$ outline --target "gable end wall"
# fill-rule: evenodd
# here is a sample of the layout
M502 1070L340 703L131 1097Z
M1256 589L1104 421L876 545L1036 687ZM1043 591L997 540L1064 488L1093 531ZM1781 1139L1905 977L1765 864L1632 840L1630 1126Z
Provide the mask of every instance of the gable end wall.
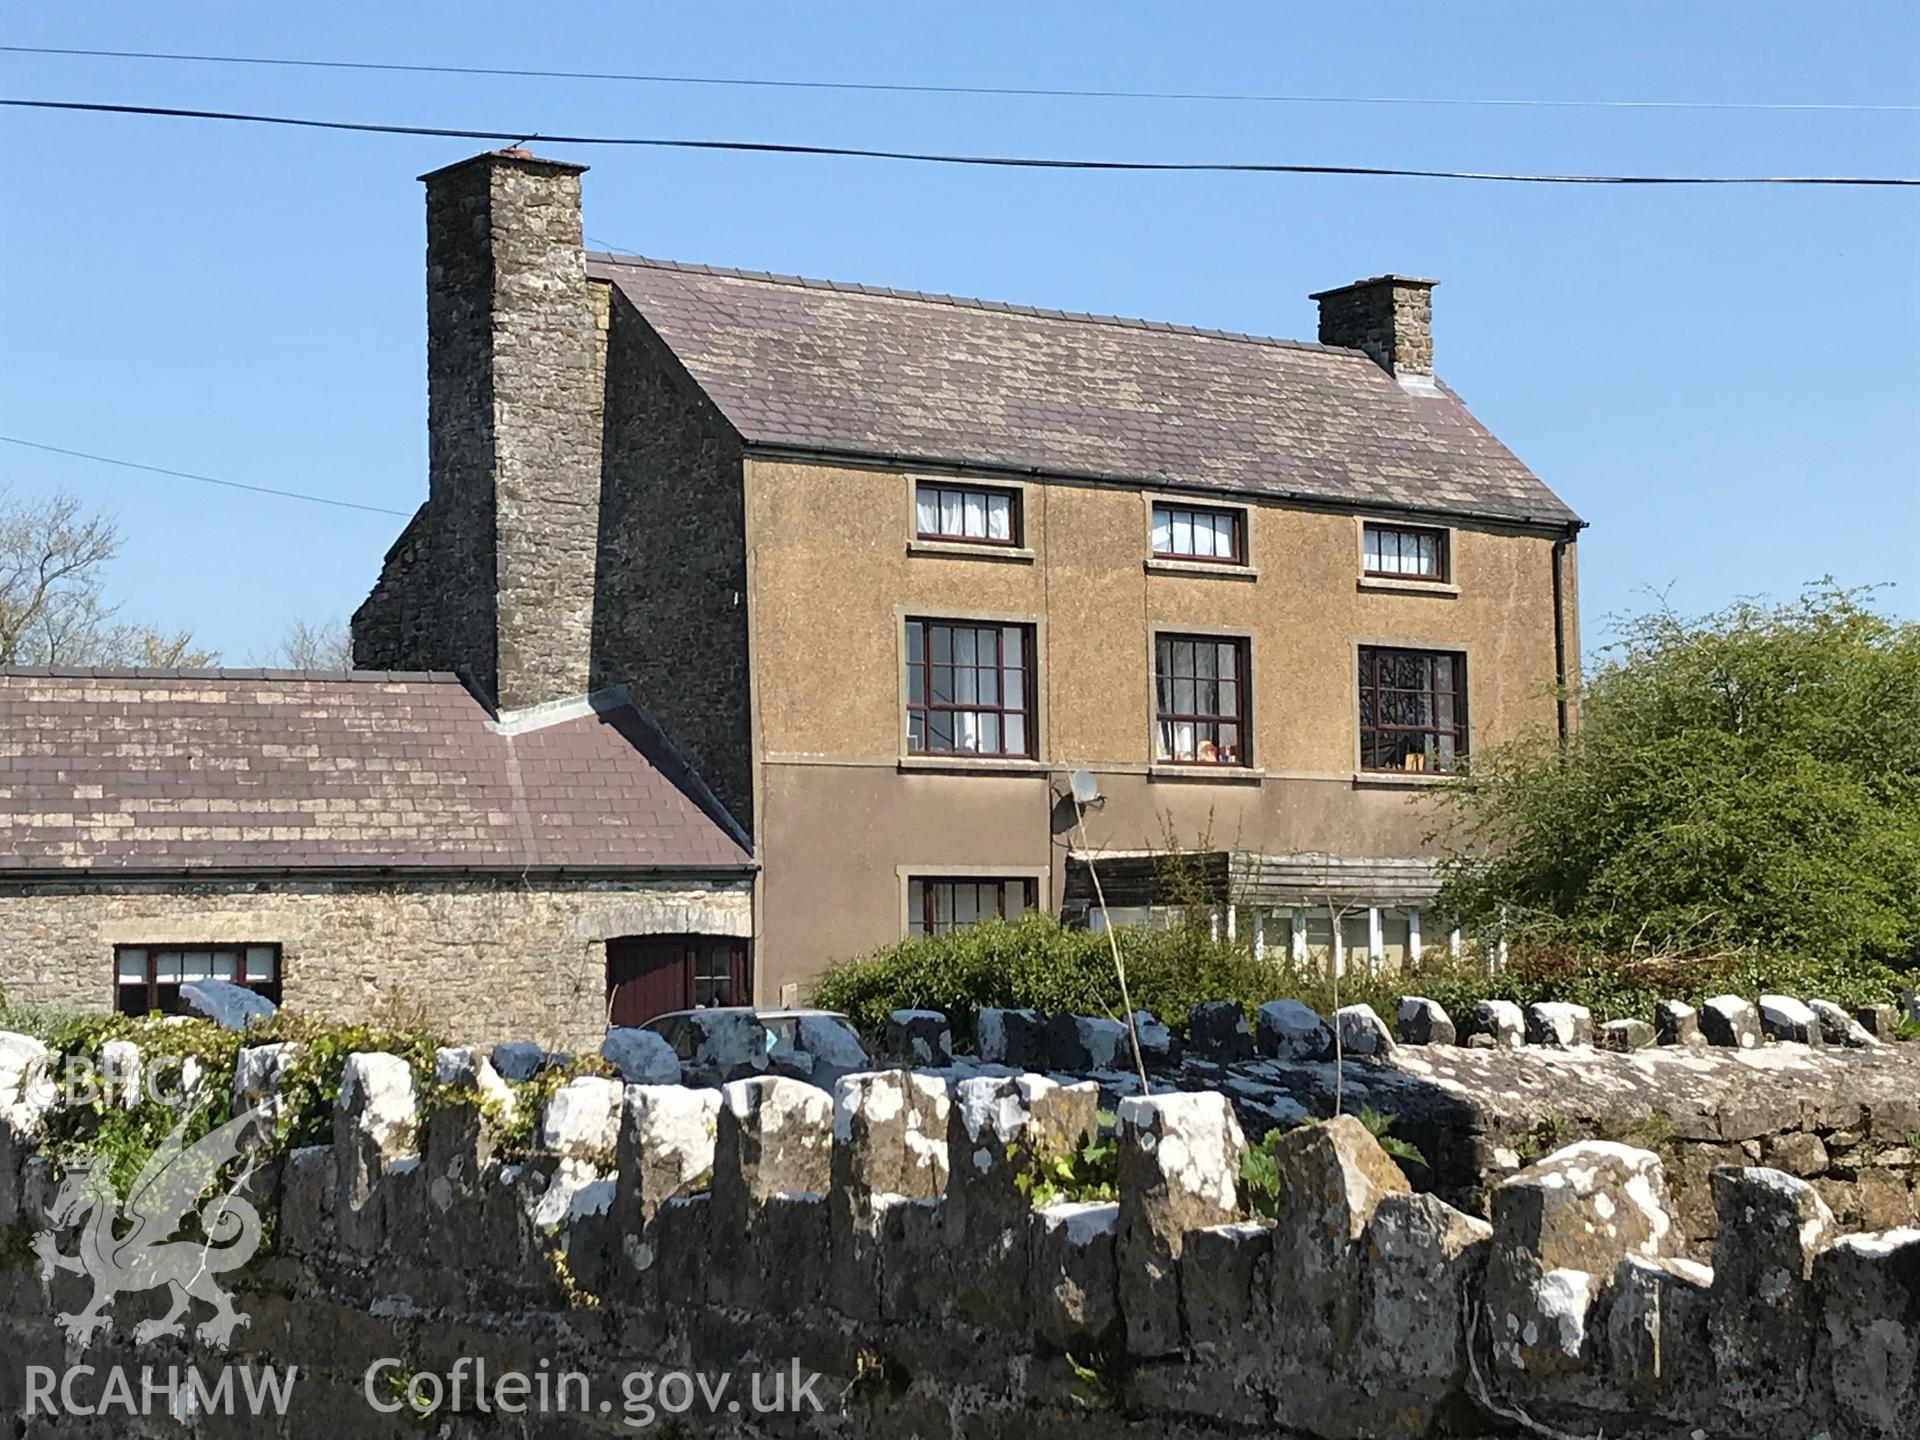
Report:
M602 490L591 668L593 689L625 684L743 828L753 830L742 444L737 436L629 302L615 294L608 333Z

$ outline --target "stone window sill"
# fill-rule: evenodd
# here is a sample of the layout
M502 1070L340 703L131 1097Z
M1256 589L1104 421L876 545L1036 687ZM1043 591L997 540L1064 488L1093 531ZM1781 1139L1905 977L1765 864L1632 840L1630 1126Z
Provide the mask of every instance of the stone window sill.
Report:
M1260 784L1266 777L1266 771L1262 768L1219 764L1153 762L1148 765L1149 782L1179 782Z
M1462 593L1459 585L1445 582L1416 580L1376 576L1363 576L1358 579L1357 589L1364 591L1430 595L1445 598L1456 598Z
M1033 563L1036 553L1029 548L986 544L973 544L964 542L928 540L915 538L908 541L908 553L916 555L956 557L1007 563Z
M906 755L898 758L897 767L901 773L1003 774L1048 774L1056 768L1050 762L1016 757L992 757Z
M1255 581L1258 577L1258 570L1252 566L1220 562L1190 561L1149 556L1143 564L1147 573L1228 580Z
M1443 772L1386 770L1374 771L1362 771L1352 772L1352 783L1355 788L1382 788L1386 789L1417 788L1443 784L1458 778L1456 774Z

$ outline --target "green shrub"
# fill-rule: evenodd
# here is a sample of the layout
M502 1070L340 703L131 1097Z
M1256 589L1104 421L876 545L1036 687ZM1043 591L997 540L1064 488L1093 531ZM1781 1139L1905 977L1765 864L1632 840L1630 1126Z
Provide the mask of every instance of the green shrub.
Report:
M1583 689L1580 728L1564 747L1545 735L1477 749L1466 775L1437 791L1446 883L1437 907L1473 928L1500 928L1511 940L1572 945L1614 955L1820 955L1837 963L1812 970L1845 984L1878 977L1852 962L1908 968L1920 960L1920 706L1920 625L1876 613L1867 592L1839 589L1828 582L1779 607L1744 601L1698 619L1661 611L1628 620Z
M1107 938L1034 913L1012 923L992 922L929 938L905 940L866 957L834 964L813 987L814 1004L846 1013L864 1033L878 1034L891 1010L902 1008L930 1008L945 1011L961 1044L971 1041L974 1014L982 1007L1031 1008L1044 1013L1120 1014L1120 991ZM1238 944L1213 941L1204 930L1188 927L1168 931L1118 930L1134 1007L1151 1011L1183 1032L1189 1006L1199 1000L1229 998L1253 1004L1277 994L1282 972Z
M85 1013L63 1005L16 1005L7 1003L0 994L0 1031L25 1034L47 1043L63 1028L85 1017Z
M1264 1000L1294 998L1327 1015L1341 1005L1367 1002L1391 1025L1399 996L1417 994L1439 1001L1458 1022L1477 1000L1562 1001L1588 1006L1596 1019L1649 1018L1661 998L1698 1002L1717 993L1783 993L1853 1005L1889 1002L1899 991L1898 976L1875 961L1819 962L1781 954L1720 955L1695 959L1615 959L1564 945L1514 945L1504 972L1488 976L1481 961L1429 950L1418 965L1379 977L1355 970L1335 985L1321 974L1293 970L1283 959L1256 959L1243 942L1215 941L1204 927L1190 926L1163 931L1118 930L1134 1007L1150 1011L1183 1035L1192 1005L1218 999L1238 1000L1250 1011ZM877 1035L894 1008L931 1008L946 1012L959 1045L971 1044L977 1011L983 1007L1030 1008L1044 1015L1067 1013L1120 1016L1119 988L1106 936L1064 927L1045 916L1030 915L1012 924L995 922L923 939L910 939L831 967L814 986L813 1003L846 1013L865 1034Z
M44 1038L51 1052L51 1078L59 1082L70 1058L92 1063L101 1045L111 1040L129 1040L140 1048L143 1065L151 1070L155 1063L193 1060L205 1073L192 1104L185 1112L148 1097L144 1084L130 1105L112 1106L99 1094L84 1102L63 1102L48 1113L44 1147L60 1168L83 1156L104 1167L123 1196L162 1140L185 1121L185 1139L189 1144L232 1118L232 1078L242 1037L202 1018L164 1021L159 1016L139 1017L111 1014L72 1017L52 1025ZM172 1087L181 1081L177 1070L166 1082Z

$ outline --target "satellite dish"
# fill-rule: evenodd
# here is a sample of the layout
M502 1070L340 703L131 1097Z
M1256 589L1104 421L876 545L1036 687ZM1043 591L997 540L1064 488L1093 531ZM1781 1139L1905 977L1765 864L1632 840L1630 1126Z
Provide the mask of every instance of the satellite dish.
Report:
M1071 793L1076 804L1082 806L1090 805L1101 799L1098 783L1092 772L1086 769L1077 769L1072 772L1070 779Z

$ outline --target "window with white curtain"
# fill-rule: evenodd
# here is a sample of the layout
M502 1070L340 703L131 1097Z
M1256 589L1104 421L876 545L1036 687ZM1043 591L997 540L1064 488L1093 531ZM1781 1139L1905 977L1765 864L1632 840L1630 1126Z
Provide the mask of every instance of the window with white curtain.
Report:
M1363 532L1364 572L1371 576L1443 581L1448 579L1449 560L1446 530L1367 524Z
M916 533L922 539L1011 546L1020 544L1021 521L1018 491L920 480L916 486Z
M1032 724L1033 627L917 618L905 622L908 749L910 753L1032 757L1035 739Z
M223 980L252 990L277 1003L281 997L280 948L272 944L151 947L134 945L116 947L116 1009L124 1014L143 1015L153 1012L176 1014L183 1010L179 987L192 981Z
M993 920L1015 920L1035 907L1037 882L1031 879L961 879L912 877L909 881L907 922L909 935L931 936Z
M1156 502L1151 509L1151 549L1155 557L1237 564L1244 563L1244 512L1236 509L1218 509L1180 506Z
M1155 638L1156 670L1155 761L1177 764L1249 765L1246 718L1248 712L1246 642L1240 639L1163 633Z

